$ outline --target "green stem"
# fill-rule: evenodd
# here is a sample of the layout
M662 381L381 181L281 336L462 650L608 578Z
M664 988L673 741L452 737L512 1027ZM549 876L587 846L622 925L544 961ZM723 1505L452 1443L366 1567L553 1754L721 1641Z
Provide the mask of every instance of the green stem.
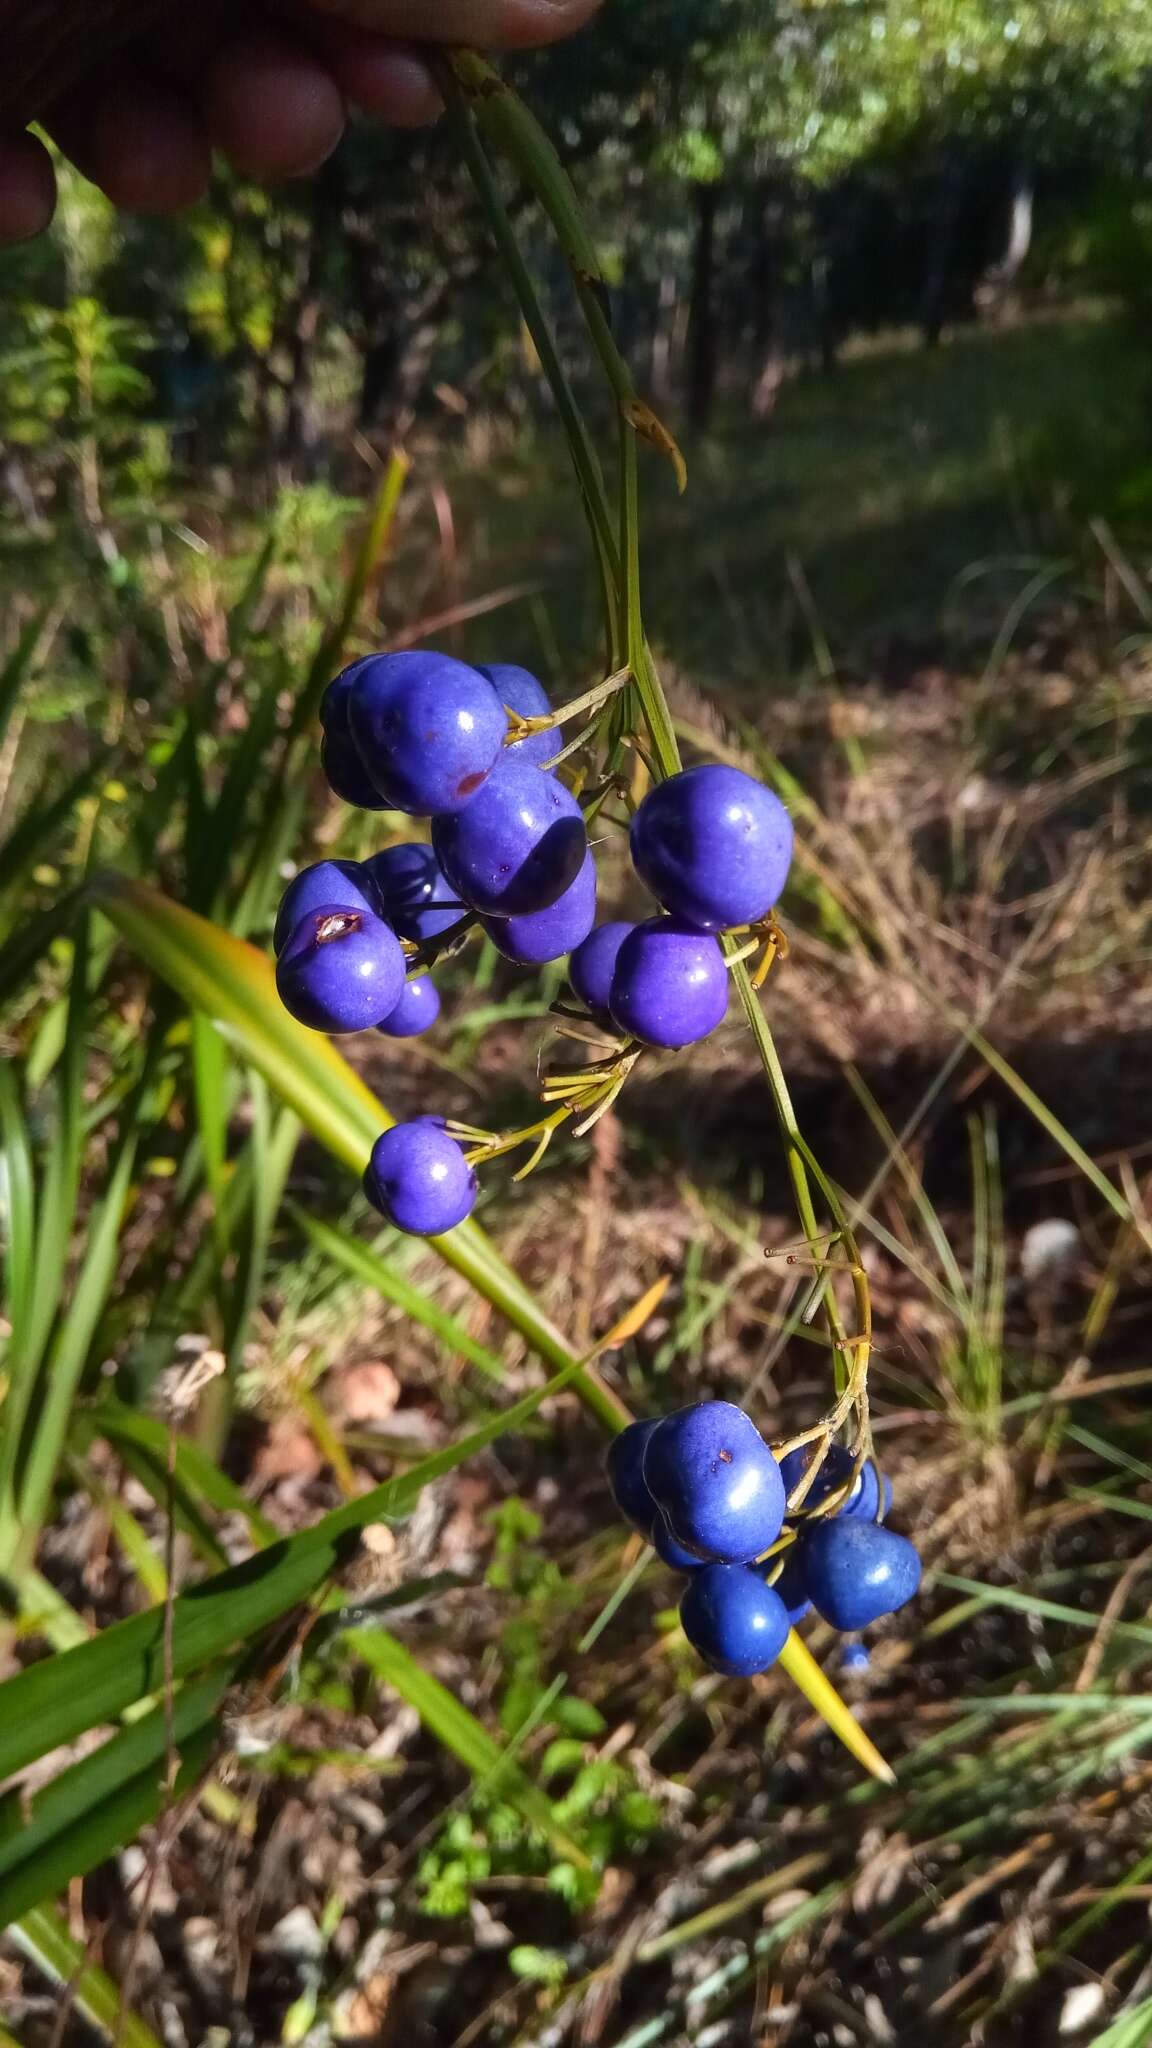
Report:
M620 569L607 496L595 450L562 365L530 273L522 255L469 108L453 68L447 61L435 62L440 88L492 235L506 269L561 418L581 492L601 588L610 669L620 665L621 643L617 595Z

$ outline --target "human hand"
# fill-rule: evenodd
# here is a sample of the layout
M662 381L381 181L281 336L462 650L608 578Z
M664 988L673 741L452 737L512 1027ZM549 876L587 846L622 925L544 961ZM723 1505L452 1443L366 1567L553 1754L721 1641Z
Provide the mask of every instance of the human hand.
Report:
M417 44L430 41L484 48L532 47L556 40L583 25L600 0L204 0L193 11L168 0L0 0L7 73L0 89L0 246L30 239L48 226L56 204L51 155L23 124L36 118L66 156L124 211L168 214L194 204L206 191L215 149L245 175L268 181L305 175L323 162L340 140L348 107L357 107L389 125L412 128L434 120L441 108L434 80Z

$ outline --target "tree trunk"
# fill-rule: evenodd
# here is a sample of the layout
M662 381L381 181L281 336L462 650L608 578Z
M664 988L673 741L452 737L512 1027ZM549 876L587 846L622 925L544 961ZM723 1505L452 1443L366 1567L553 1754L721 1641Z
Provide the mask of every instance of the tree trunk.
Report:
M982 312L995 318L1002 314L1031 248L1033 228L1034 190L1032 177L1028 168L1017 164L1011 184L1008 230L1004 251L999 261L985 272L976 295L977 304Z
M691 423L697 430L706 427L710 418L715 391L717 360L715 300L715 227L718 202L718 189L715 183L698 183L692 188L696 218L688 333L688 406Z
M954 157L946 163L939 182L933 208L921 301L921 331L926 348L938 346L941 337L947 311L947 288L966 179L965 167Z

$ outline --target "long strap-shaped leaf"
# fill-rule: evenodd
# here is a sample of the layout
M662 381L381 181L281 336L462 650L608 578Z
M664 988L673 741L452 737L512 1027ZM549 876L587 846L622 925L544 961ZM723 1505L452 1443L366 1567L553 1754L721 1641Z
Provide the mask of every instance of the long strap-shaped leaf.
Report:
M50 1978L66 1989L69 2005L121 2048L161 2048L158 2039L135 2013L125 2012L120 1990L102 1970L88 1961L84 1947L70 1933L56 1908L45 1905L34 1908L6 1931L9 1939Z

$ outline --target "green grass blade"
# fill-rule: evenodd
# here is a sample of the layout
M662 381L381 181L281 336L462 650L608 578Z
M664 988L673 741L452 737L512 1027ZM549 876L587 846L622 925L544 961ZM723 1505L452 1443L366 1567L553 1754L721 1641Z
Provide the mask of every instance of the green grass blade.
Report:
M161 2048L160 2041L136 2014L124 2010L118 1988L102 1970L88 1962L83 1946L70 1935L57 1909L44 1905L33 1908L7 1929L7 1938L52 1981L66 1989L71 2006L118 2048Z
M200 1011L191 1018L191 1044L193 1089L202 1148L204 1171L212 1206L212 1224L219 1260L226 1258L229 1247L225 1189L227 1174L227 1138L233 1075L230 1070L225 1044L209 1019Z
M35 660L43 632L51 611L51 604L46 604L39 609L22 629L14 649L0 669L0 744L6 735L21 688Z
M340 1640L413 1707L430 1733L461 1762L484 1789L515 1806L551 1843L563 1858L586 1869L589 1860L581 1847L566 1833L546 1795L509 1759L472 1713L413 1658L400 1642L386 1631L375 1627L359 1627L346 1631Z
M29 1800L16 1788L0 1799L0 1925L7 1924L41 1899L54 1895L75 1876L86 1873L133 1836L158 1809L164 1792L167 1741L166 1714L160 1705L59 1774ZM190 1778L202 1768L214 1738L215 1716L235 1673L231 1663L182 1691L172 1703L172 1734Z
M65 1044L57 1069L57 1113L51 1134L40 1196L32 1294L28 1309L28 1327L20 1342L27 1372L38 1371L63 1292L78 1197L82 1151L83 1091L87 1049L89 1008L88 985L90 921L86 915L78 924L73 953Z
M248 1207L248 1227L225 1319L224 1351L234 1369L239 1367L248 1325L258 1304L272 1231L301 1132L298 1118L286 1108L273 1120L268 1090L261 1077L253 1073L250 1078L253 1113L253 1126L248 1148L252 1166L252 1199Z
M77 772L53 799L46 801L44 788L40 789L27 805L20 819L0 846L0 887L10 892L20 878L38 859L43 849L53 847L59 829L71 816L79 803L106 772L111 758L109 750L104 750Z
M227 1654L315 1593L346 1557L357 1531L369 1523L410 1514L423 1488L509 1432L525 1427L544 1402L575 1381L579 1368L575 1361L531 1394L409 1470L330 1513L313 1527L269 1547L250 1560L199 1585L172 1603L173 1674L180 1678ZM164 1609L157 1607L119 1623L60 1658L29 1666L0 1685L0 1779L20 1770L37 1757L114 1717L158 1689L163 1675Z
M7 1382L0 1419L0 1513L11 1510L12 1484L17 1450L32 1389L32 1372L26 1368L25 1347L31 1327L35 1290L36 1196L31 1141L12 1065L0 1061L0 1142L3 1148L4 1191L4 1233L3 1256L6 1311L11 1330L4 1361Z
M321 1253L405 1311L412 1319L431 1331L449 1351L463 1358L492 1380L503 1381L505 1371L499 1358L472 1336L454 1316L435 1302L377 1252L292 1203L288 1212Z
M19 1509L26 1545L39 1527L47 1509L68 1430L73 1404L100 1318L116 1278L121 1232L139 1139L138 1114L146 1079L125 1109L122 1132L104 1196L87 1223L86 1248L66 1313L62 1319L46 1361L45 1384L34 1433L26 1451L19 1491Z
M400 499L411 465L403 450L393 450L345 586L339 614L319 644L293 716L289 734L297 735L314 716L327 683L343 664L347 644L369 584L387 550Z

